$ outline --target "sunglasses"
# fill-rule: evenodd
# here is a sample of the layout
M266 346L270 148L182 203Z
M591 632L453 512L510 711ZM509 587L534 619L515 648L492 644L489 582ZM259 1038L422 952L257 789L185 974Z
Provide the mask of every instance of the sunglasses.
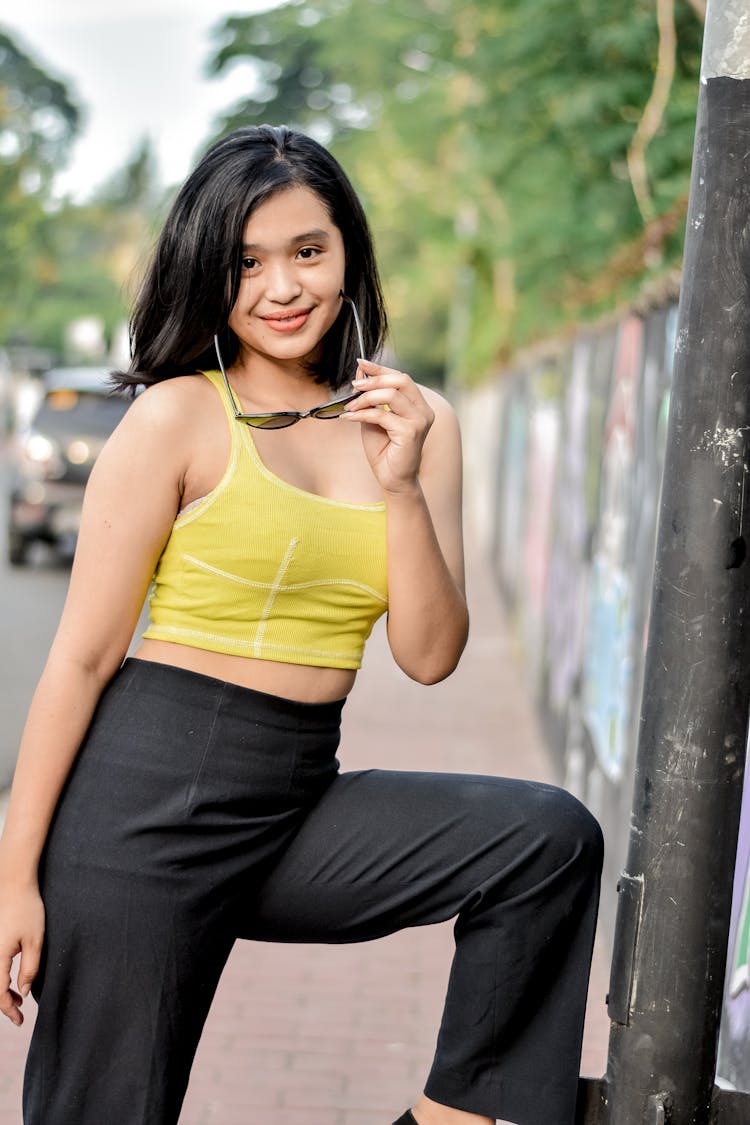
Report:
M219 348L218 337L214 335L214 344L221 373L234 410L235 419L255 428L270 429L287 428L306 418L315 418L323 420L340 418L344 411L344 407L363 392L354 391L302 412L292 411L279 411L251 414L243 413L239 408L228 379ZM361 323L353 300L341 292L340 297L350 305L355 326L360 356L364 357L365 351Z

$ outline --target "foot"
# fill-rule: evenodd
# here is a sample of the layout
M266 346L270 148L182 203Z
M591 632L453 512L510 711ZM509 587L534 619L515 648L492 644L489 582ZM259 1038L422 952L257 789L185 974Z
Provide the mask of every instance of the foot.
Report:
M394 1125L419 1125L496 1125L495 1119L451 1108L436 1102L422 1095L415 1107Z

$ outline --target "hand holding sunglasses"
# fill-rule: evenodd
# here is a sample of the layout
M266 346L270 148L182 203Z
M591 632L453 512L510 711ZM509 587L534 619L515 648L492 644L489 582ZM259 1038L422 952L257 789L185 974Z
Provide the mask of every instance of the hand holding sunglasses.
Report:
M352 384L357 393L344 407L344 418L361 424L363 445L373 472L384 491L394 493L412 489L417 484L424 443L436 415L425 396L409 375L369 360L359 360L357 377Z

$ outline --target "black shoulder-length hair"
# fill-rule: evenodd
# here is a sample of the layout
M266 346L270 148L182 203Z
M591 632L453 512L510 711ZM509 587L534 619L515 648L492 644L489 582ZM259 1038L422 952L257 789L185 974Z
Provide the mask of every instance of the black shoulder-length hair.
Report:
M252 211L276 193L298 185L313 190L342 234L346 257L344 290L359 310L367 356L372 357L383 346L388 324L369 226L359 200L343 169L329 152L309 136L280 125L239 128L211 146L181 188L165 222L133 307L130 323L131 364L127 372L114 372L112 382L119 390L130 389L217 366L213 337L218 336L227 365L236 358L239 343L227 323L239 291L243 230ZM359 349L351 311L346 303L322 342L321 355L310 372L316 381L337 388L353 377Z

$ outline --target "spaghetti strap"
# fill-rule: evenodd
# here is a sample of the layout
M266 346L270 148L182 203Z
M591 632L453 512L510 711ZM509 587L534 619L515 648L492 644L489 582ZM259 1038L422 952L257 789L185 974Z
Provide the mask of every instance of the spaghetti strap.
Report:
M230 423L230 428L233 445L236 427L233 424L236 419L235 403L229 398L220 372L216 370L199 372L211 382L218 392Z

